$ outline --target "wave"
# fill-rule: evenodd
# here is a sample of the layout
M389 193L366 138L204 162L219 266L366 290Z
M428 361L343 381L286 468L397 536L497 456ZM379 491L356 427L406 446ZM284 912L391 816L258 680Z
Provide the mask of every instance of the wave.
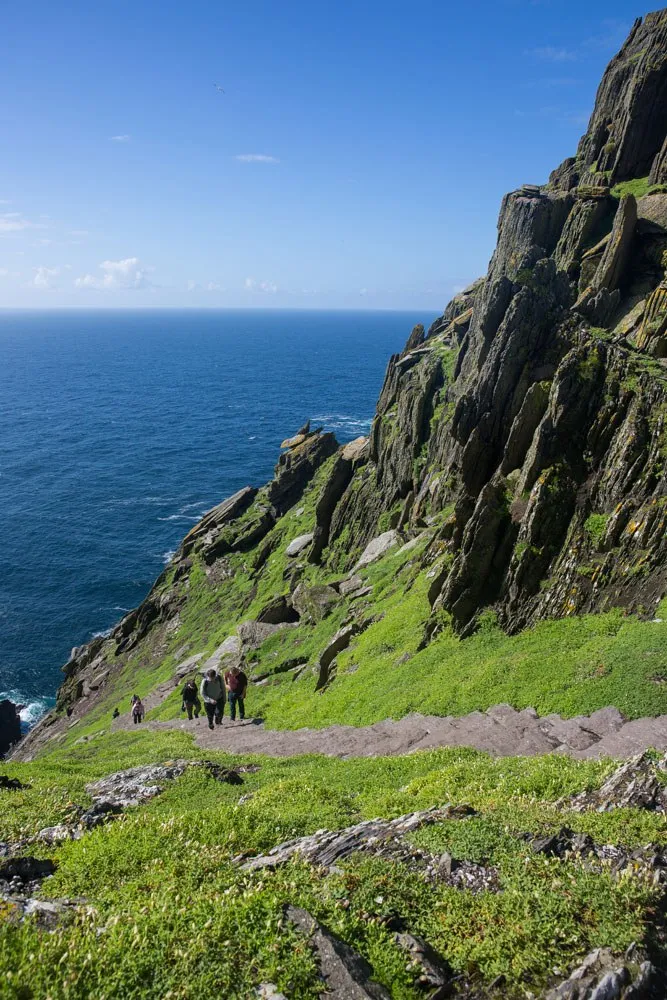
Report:
M179 513L157 518L158 521L168 522L182 520L195 523L199 520L199 516L187 515Z
M164 564L167 565L171 562L175 554L175 550L168 550L162 554L162 559Z
M326 428L334 430L339 430L351 433L367 433L370 429L372 418L363 418L345 414L328 414L313 417L312 419L315 424L323 424Z
M174 503L180 498L171 496L167 497L153 496L147 496L143 497L137 497L127 498L111 497L102 502L105 507L124 507L140 505L160 505Z
M98 631L91 633L91 639L98 638L108 638L113 630L111 627L104 630Z
M8 699L16 705L23 705L20 711L21 729L24 734L37 723L42 716L56 703L54 697L46 697L32 698L24 694L20 690L14 689L6 691L0 691L0 700Z

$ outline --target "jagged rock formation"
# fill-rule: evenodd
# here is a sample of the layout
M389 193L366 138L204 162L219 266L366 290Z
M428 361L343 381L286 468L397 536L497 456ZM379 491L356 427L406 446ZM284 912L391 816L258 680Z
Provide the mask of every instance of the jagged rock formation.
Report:
M538 620L619 607L650 617L667 590L667 364L667 194L662 188L667 166L667 10L637 20L626 43L605 72L590 122L576 155L557 167L545 186L525 185L503 198L498 225L498 242L486 275L454 298L428 331L415 326L402 352L391 357L369 436L339 448L333 436L306 425L286 441L272 481L261 490L248 487L215 508L193 529L143 604L124 618L109 636L74 651L57 701L60 712L85 697L93 703L120 659L161 631L177 628L194 561L201 561L221 589L231 574L228 559L242 554L252 582L261 579L281 538L280 526L324 467L311 530L294 533L282 592L248 628L273 630L303 618L306 567L320 566L324 574L348 573L378 547L410 540L428 527L433 537L420 560L430 568L432 619L423 635L426 643L448 620L463 637L474 630L481 610L492 606L503 628L514 632Z
M5 699L0 702L0 757L4 756L10 749L15 744L21 739L20 717L17 708L11 700Z

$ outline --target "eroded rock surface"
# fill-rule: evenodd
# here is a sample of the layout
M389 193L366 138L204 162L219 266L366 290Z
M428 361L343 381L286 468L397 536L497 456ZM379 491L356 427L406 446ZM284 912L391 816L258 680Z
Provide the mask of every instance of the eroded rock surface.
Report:
M390 994L372 978L373 973L369 964L343 941L320 924L304 909L289 905L286 909L286 918L306 936L318 957L324 987L320 995L323 1000L390 1000Z

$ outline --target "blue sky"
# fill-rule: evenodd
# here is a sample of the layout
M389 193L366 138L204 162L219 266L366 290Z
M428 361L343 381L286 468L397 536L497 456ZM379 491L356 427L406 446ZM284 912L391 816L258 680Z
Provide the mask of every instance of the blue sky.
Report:
M610 0L602 6L571 0L486 0L464 4L433 0L306 3L296 0L117 2L110 4L34 2L4 5L1 115L4 140L0 171L0 305L43 308L176 306L442 309L453 292L484 271L493 246L501 194L525 182L541 182L566 155L571 155L588 119L601 72L645 7L630 0Z

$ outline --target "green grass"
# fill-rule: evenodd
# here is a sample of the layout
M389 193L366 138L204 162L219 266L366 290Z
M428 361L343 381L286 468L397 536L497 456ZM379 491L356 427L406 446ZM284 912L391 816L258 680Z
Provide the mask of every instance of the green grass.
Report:
M619 199L626 195L630 194L634 195L637 200L647 194L649 189L649 179L647 175L646 177L633 179L616 184L611 190L611 195L615 198Z
M285 902L303 905L372 962L375 974L395 999L414 1000L421 994L384 920L388 914L400 914L413 933L423 934L457 970L484 984L504 971L510 997L540 988L554 964L565 969L593 947L609 946L620 952L645 934L656 892L644 878L616 878L606 870L591 873L577 860L562 861L536 856L517 834L548 832L565 823L591 832L602 842L667 843L664 818L630 809L618 814L566 814L555 809L556 799L599 785L610 771L610 764L553 757L495 760L473 750L427 751L404 757L342 761L313 757L260 761L260 771L246 775L243 788L220 784L198 770L186 773L159 797L108 825L49 852L58 862L57 874L42 886L45 896L84 896L89 908L73 923L50 933L0 920L0 995L4 998L188 998L248 998L260 982L271 981L295 1000L314 1000L320 992L313 957L281 915ZM285 839L378 816L389 817L447 802L471 804L479 812L473 819L448 821L415 834L416 843L432 851L448 850L458 859L492 863L498 867L502 892L474 894L442 885L433 886L402 864L352 857L331 874L296 861L274 872L242 873L232 859L238 853L263 851ZM27 832L63 813L67 800L85 804L84 783L114 768L176 756L198 756L185 734L144 732L102 735L85 751L61 749L31 764L7 766L6 771L32 784L21 793L1 792L0 837L13 837L18 827ZM206 755L225 764L235 760L217 752Z
M276 675L273 685L250 691L247 704L252 713L264 717L269 726L277 728L321 727L335 723L366 725L385 718L399 718L413 711L439 715L460 715L506 701L516 708L534 707L541 715L556 712L568 717L613 704L629 717L667 713L667 691L655 680L667 670L667 624L640 621L619 611L543 622L515 636L508 636L492 622L472 637L461 642L448 627L421 652L417 648L429 611L425 593L428 581L420 575L406 593L400 585L401 575L389 564L382 579L379 566L369 576L377 581L373 612L385 616L362 633L348 650L339 655L337 679L323 692L315 692L315 678L307 671L295 682L290 675ZM299 629L284 635L281 656L294 655Z
M610 515L602 513L592 513L585 521L584 527L587 534L594 547L598 548L605 534Z

